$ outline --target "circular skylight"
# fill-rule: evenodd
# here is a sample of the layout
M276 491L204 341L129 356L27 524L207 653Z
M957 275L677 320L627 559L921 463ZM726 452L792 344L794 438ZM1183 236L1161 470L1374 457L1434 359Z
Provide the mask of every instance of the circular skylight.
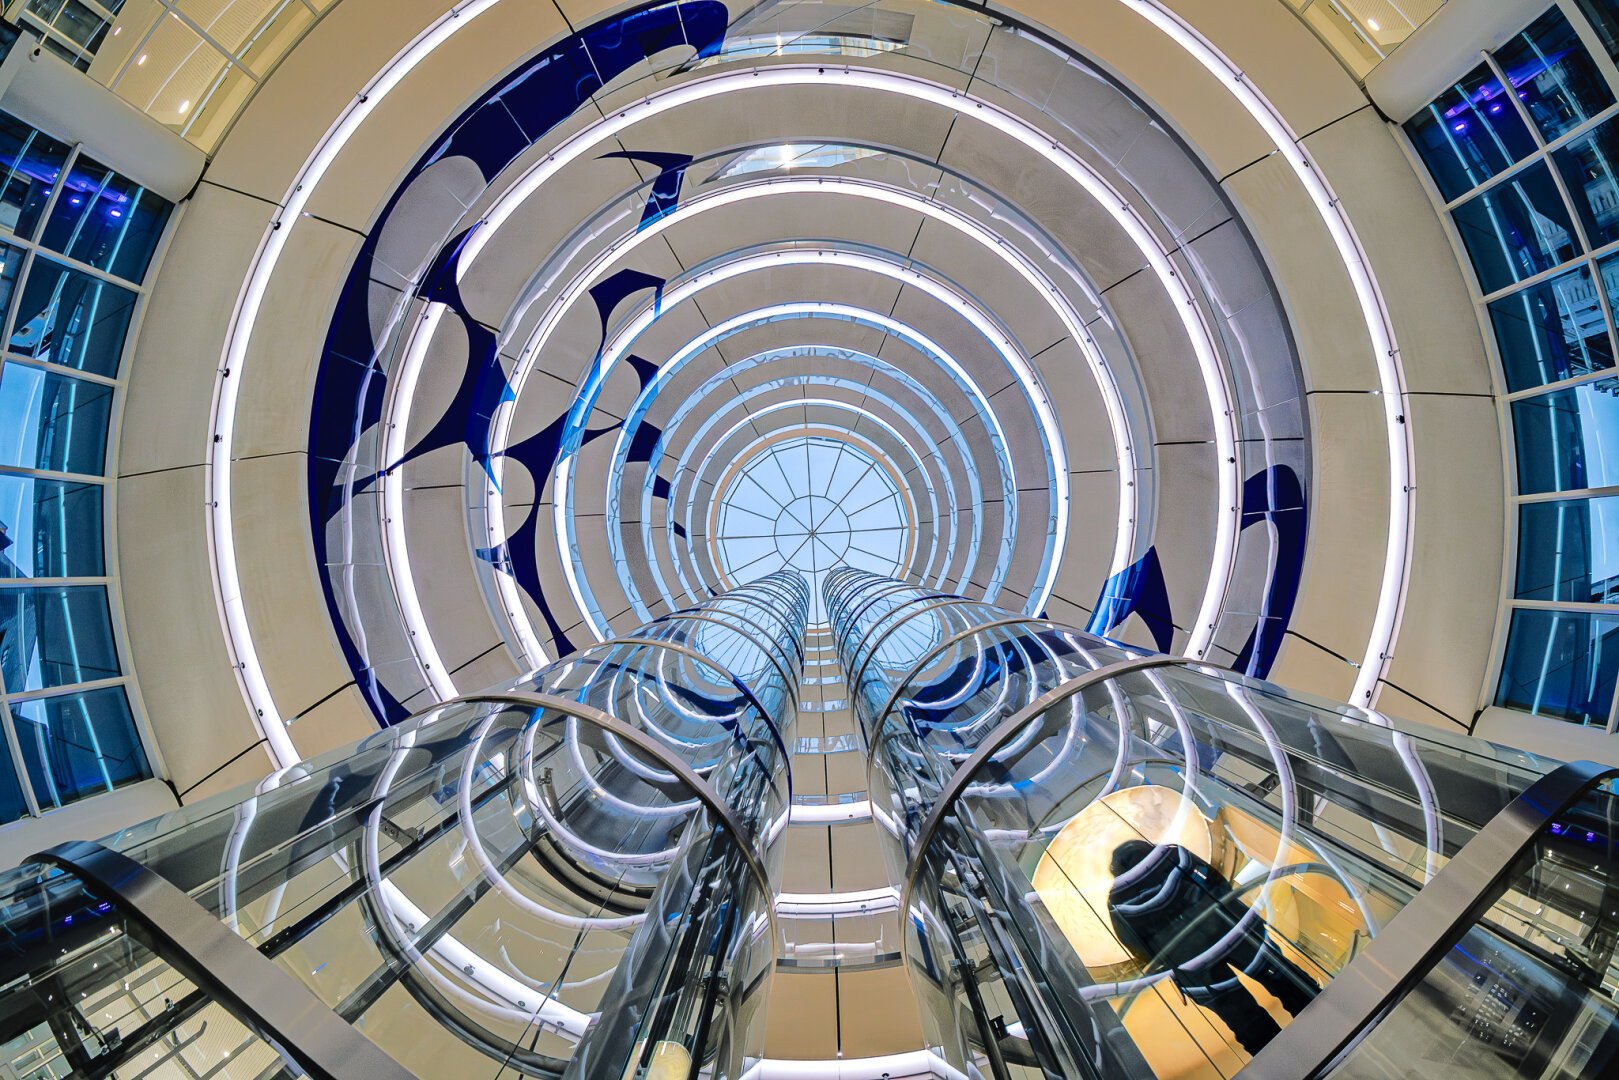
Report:
M810 621L825 621L820 595L822 577L842 564L887 575L902 573L912 544L912 517L892 466L854 443L828 435L799 435L758 447L732 474L718 498L712 535L717 565L733 585L740 585L785 568L797 570L808 578L813 599Z

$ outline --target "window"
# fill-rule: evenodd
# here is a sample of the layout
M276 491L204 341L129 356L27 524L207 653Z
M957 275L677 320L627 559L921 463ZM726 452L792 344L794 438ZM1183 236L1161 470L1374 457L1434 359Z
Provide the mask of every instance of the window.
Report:
M1403 125L1445 200L1450 202L1524 158L1535 149L1535 144L1517 108L1512 105L1502 84L1488 68L1481 65Z
M1472 262L1482 291L1490 294L1571 259L1579 253L1570 218L1546 165L1537 162L1456 208L1452 217Z
M101 375L116 375L137 299L134 291L36 254L17 306L8 345L13 353Z
M1619 616L1522 608L1513 612L1496 704L1585 724L1606 728L1613 705L1616 671L1619 667Z
M1454 221L1456 239L1476 272L1477 300L1494 334L1515 444L1518 520L1515 581L1501 601L1505 635L1496 704L1614 730L1619 617L1619 494L1619 394L1615 326L1619 303L1619 89L1605 60L1594 58L1585 41L1599 42L1610 58L1619 62L1619 0L1564 0L1541 14L1402 127Z
M7 328L0 342L0 732L0 823L43 812L151 775L123 680L105 552L108 438L128 335L144 291L142 284L170 216L170 205L72 147L57 143L0 112L0 320Z
M1509 390L1518 391L1612 367L1614 363L1606 319L1589 269L1582 267L1491 303L1488 308ZM1614 276L1619 285L1619 265Z
M1614 103L1614 97L1573 27L1557 7L1552 7L1494 53L1497 64L1524 104L1535 127L1547 142L1556 140Z
M124 687L117 686L29 701L13 707L13 724L30 785L44 809L58 807L150 776L150 767L138 737Z
M1513 402L1512 411L1518 466L1518 487L1521 495L1619 485L1619 378L1606 378Z
M1565 499L1520 504L1516 597L1523 600L1587 604L1619 602L1619 495L1586 499Z
M1614 171L1619 164L1619 116L1605 122L1587 134L1555 152L1553 156L1590 244L1598 248L1619 238L1619 184Z

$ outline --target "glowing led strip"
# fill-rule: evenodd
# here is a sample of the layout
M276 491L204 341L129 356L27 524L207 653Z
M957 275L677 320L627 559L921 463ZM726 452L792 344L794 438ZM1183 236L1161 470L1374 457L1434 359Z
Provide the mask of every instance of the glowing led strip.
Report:
M609 116L571 136L520 177L485 214L486 227L471 235L458 268L463 276L493 236L527 199L564 168L590 151L597 143L664 112L740 89L812 85L868 89L918 100L979 121L1008 136L1054 166L1085 190L1129 237L1168 294L1197 357L1211 411L1217 454L1218 499L1212 568L1197 621L1192 628L1187 652L1200 656L1207 650L1234 568L1239 519L1240 464L1237 456L1236 411L1207 325L1194 298L1149 226L1121 194L1070 150L1010 112L947 87L896 73L854 69L784 65L698 79L652 94L638 102L616 108ZM577 597L567 556L563 566ZM1036 409L1048 413L1050 404L1041 397ZM1066 501L1066 468L1062 469L1062 499ZM1059 532L1066 532L1066 515L1059 515Z
M254 723L275 766L286 767L300 758L277 709L256 651L242 598L232 519L231 460L238 394L250 344L267 288L293 228L328 169L364 122L406 75L458 31L501 0L468 0L449 9L398 53L345 107L296 176L264 234L234 310L215 387L210 420L211 437L205 459L209 469L210 497L207 520L215 593L224 626L226 647Z
M392 467L383 475L381 508L384 559L410 645L436 698L446 701L459 695L452 678L440 655L420 606L409 557L402 467ZM384 410L382 459L386 464L404 459L410 411L422 364L446 307L438 303L429 304L414 329L395 379L390 380L390 395Z
M1331 235L1352 284L1372 343L1385 414L1390 474L1390 520L1382 581L1371 635L1353 688L1355 703L1367 706L1375 701L1378 682L1386 672L1398 634L1408 577L1415 493L1412 439L1405 413L1405 384L1400 355L1388 312L1365 251L1343 207L1324 176L1308 158L1282 114L1220 50L1159 0L1118 0L1150 22L1214 76L1262 128L1297 176Z
M665 292L661 305L644 308L603 347L593 379L598 385L634 342L660 315L702 291L748 273L775 270L788 266L840 266L868 272L918 288L966 319L997 353L1028 391L1030 379L1038 390L1037 378L1019 348L974 302L917 271L870 255L837 249L804 248L763 252L729 262L702 273ZM589 598L576 570L570 510L572 457L560 456L553 473L552 502L553 524L564 574L572 596L598 641L611 636L611 629ZM1042 394L1030 397L1046 435L1057 495L1054 510L1066 502L1068 477L1059 428ZM540 352L538 345L525 349L511 380L515 398L520 401L523 385ZM952 357L912 328L908 332L928 345L930 351L950 366L953 379L975 386L969 373ZM510 404L497 411L490 452L501 453L515 408ZM486 523L491 525L500 515L499 481L503 473L503 460L495 457L496 491L486 502ZM994 410L988 412L993 437L1003 446L1011 446ZM1047 563L1058 538L1054 533L1048 540ZM545 487L536 477L536 498Z

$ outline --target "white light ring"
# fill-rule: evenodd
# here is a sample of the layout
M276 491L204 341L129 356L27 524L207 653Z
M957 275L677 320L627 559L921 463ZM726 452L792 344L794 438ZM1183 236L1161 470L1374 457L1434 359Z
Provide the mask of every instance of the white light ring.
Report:
M242 596L232 517L231 459L239 389L264 296L292 230L328 169L372 112L405 76L457 31L465 27L501 0L466 0L447 11L408 43L348 102L299 171L261 239L231 317L210 410L210 438L205 455L210 494L206 520L215 595L223 622L225 646L255 725L276 768L287 767L300 758L276 706L255 648Z
M559 171L588 152L592 146L644 120L680 106L723 94L735 87L834 86L888 92L936 106L995 128L1059 169L1095 199L1135 245L1170 298L1197 358L1211 412L1217 455L1218 498L1214 549L1210 578L1188 646L1188 654L1200 656L1207 650L1234 568L1240 512L1240 475L1235 407L1204 315L1153 231L1124 197L1068 148L1014 114L951 88L899 73L842 67L781 65L695 79L649 95L635 103L615 108L612 114L563 141L546 158L530 167L493 205L483 218L488 227L472 233L459 264L463 271L472 265L489 239L528 197ZM1042 395L1038 403L1050 410Z
M1018 249L1010 246L977 221L948 206L912 192L852 177L827 176L814 178L780 177L730 185L709 193L689 196L664 215L602 250L560 291L563 298L583 293L582 282L592 281L644 242L698 214L758 198L788 194L823 194L868 199L914 212L959 232L999 259L1043 299L1085 357L1102 398L1112 434L1117 470L1122 479L1136 476L1136 457L1122 394L1104 355L1065 294ZM1119 489L1118 525L1109 577L1123 570L1133 560L1136 515L1132 485L1121 482ZM1043 594L1031 598L1031 611L1042 608L1051 588L1048 584ZM479 235L486 244L498 226L493 220ZM1058 501L1058 514L1066 519L1066 498ZM469 266L475 252L469 251L461 268Z
M523 734L518 773L522 790L531 813L534 817L545 822L549 829L569 847L607 862L635 866L668 866L677 853L676 847L652 853L622 853L601 848L584 840L554 816L534 776L533 766L534 746L538 725L530 723ZM636 812L645 814L648 808L636 807Z
M1066 514L1057 511L1066 505L1068 476L1060 429L1036 382L1032 396L1028 380L1038 379L1019 347L976 303L919 272L866 254L834 248L803 248L756 253L709 269L664 292L661 303L642 308L601 350L595 371L583 383L599 387L616 362L662 314L704 290L749 273L798 266L842 265L912 286L955 311L987 341L1018 379L1039 420L1047 442L1049 472L1056 489L1053 495L1053 517L1059 527L1048 535L1045 562L1049 566L1066 526ZM605 640L612 632L576 572L577 544L572 516L570 483L574 456L565 445L555 468L551 485L553 522L558 541L558 553L571 594L598 640ZM526 347L511 380L514 398L518 400L543 340L537 339L537 346ZM501 454L515 407L497 410L490 453ZM991 438L1003 446L1011 447L997 414L991 409ZM972 383L971 374L935 345L934 352L956 367L952 377ZM488 504L492 510L500 505L501 458L496 457L497 484ZM576 395L572 412L585 403ZM1005 514L1015 514L1015 505L1006 508Z
M1347 213L1326 178L1305 153L1280 110L1254 86L1250 78L1204 36L1159 0L1118 0L1156 27L1212 74L1262 128L1297 176L1328 230L1353 287L1373 349L1384 408L1389 457L1390 521L1383 574L1372 632L1352 692L1356 705L1375 705L1379 685L1392 657L1400 626L1409 578L1415 496L1413 440L1405 410L1405 383L1402 360L1389 312L1364 248Z
M383 473L380 513L383 559L407 634L407 641L436 700L445 701L460 695L438 651L420 603L409 556L405 512L403 464L395 464ZM430 302L409 332L410 337L395 378L390 379L382 413L383 463L399 463L404 459L412 404L422 366L447 306Z

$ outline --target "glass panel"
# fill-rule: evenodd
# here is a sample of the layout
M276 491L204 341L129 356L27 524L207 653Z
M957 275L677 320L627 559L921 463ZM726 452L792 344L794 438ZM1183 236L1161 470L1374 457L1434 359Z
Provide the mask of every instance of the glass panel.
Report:
M1590 132L1552 154L1577 211L1589 242L1596 247L1619 239L1619 183L1616 183L1614 166L1619 158L1619 116L1606 121Z
M1619 616L1587 613L1521 609L1514 611L1495 704L1598 727L1606 726L1613 701L1619 656Z
M1533 152L1535 144L1518 110L1513 106L1500 82L1486 66L1481 65L1403 125L1446 201L1451 201Z
M1509 390L1518 391L1612 367L1613 358L1602 308L1588 269L1582 267L1490 304L1489 309ZM1619 286L1619 263L1604 266L1604 281Z
M0 367L0 465L96 475L103 471L113 387L92 383L17 363L7 363Z
M1586 16L1611 57L1619 62L1619 4L1612 0L1576 0L1577 4Z
M1527 494L1619 484L1619 379L1605 378L1513 403L1512 409L1517 455L1519 492Z
M57 807L149 777L151 773L123 686L18 703L12 706L15 729L30 782L42 809Z
M1518 599L1583 603L1619 602L1619 497L1521 504L1516 592Z
M124 69L114 88L121 96L165 125L178 130L186 125L195 106L205 98L229 64L224 54L206 42L177 17L162 18L143 46L135 64Z
M120 673L104 586L89 585L0 589L0 677L7 692L15 694L117 677Z
M102 513L102 488L98 485L0 474L0 578L101 576L104 572Z
M1482 291L1489 294L1565 261L1579 253L1571 221L1547 167L1539 162L1457 208L1452 217L1471 259Z
M1614 98L1571 24L1556 7L1552 7L1493 54L1505 75L1523 101L1534 123L1546 140L1551 141L1569 132L1613 103Z
M1619 808L1611 792L1596 791L1543 831L1512 873L1504 890L1479 924L1468 929L1378 1025L1363 1038L1329 1074L1340 1080L1371 1080L1412 1075L1409 1064L1419 1060L1429 1080L1505 1080L1534 1077L1554 1080L1615 1075L1619 1062L1619 1014L1613 998L1619 979L1614 967L1616 882L1610 850L1612 826Z
M12 352L110 377L117 374L138 295L125 288L37 255L22 289L10 338Z
M25 238L31 238L36 230L52 189L59 178L68 153L68 146L46 136L7 114L0 113L0 174L0 225Z
M28 816L29 811L11 752L0 753L0 824L11 822ZM31 1080L37 1076L42 1077L53 1075L46 1073L22 1073Z
M144 276L170 210L170 204L89 158L80 156L66 179L40 242L79 261L137 282Z

